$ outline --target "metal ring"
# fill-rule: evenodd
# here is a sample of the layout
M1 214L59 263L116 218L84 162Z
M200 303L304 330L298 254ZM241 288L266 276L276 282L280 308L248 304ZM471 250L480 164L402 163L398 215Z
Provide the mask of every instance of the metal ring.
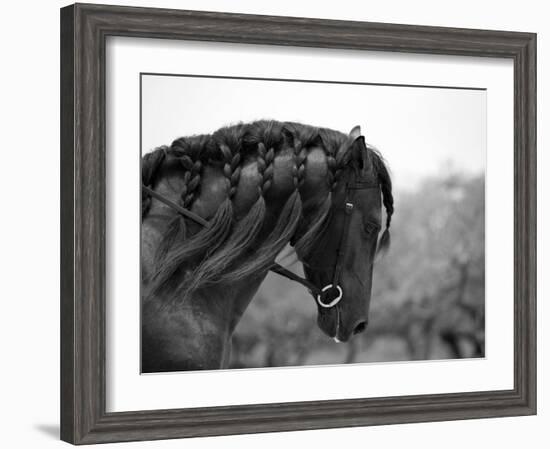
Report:
M321 294L317 294L317 301L320 306L324 308L330 308L336 305L341 299L343 295L343 291L339 285L337 285L336 288L338 291L338 296L333 300L330 303L326 304L321 301ZM322 288L321 292L324 292L333 288L333 284L330 284Z

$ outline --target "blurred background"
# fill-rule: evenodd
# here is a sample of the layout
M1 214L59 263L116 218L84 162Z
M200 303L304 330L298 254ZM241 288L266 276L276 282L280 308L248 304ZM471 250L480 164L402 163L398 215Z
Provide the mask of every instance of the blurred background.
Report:
M314 300L303 287L271 273L263 284L242 318L233 337L231 368L285 366L480 357L484 356L485 241L484 175L472 176L449 172L440 176L427 179L412 191L395 191L395 213L392 223L392 245L389 252L375 263L373 287L367 332L354 336L348 343L337 343L322 333L316 324L317 312ZM301 264L295 263L292 269L301 274Z

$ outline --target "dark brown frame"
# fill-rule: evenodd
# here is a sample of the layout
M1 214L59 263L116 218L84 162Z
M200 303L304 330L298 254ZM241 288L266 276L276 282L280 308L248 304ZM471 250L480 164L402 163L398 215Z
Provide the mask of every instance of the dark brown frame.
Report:
M173 10L78 4L61 9L61 439L78 444L372 425L536 414L536 35L531 33L463 29ZM513 390L325 401L106 413L105 406L105 47L106 36L121 36L260 44L510 58L514 60L514 314L514 386Z

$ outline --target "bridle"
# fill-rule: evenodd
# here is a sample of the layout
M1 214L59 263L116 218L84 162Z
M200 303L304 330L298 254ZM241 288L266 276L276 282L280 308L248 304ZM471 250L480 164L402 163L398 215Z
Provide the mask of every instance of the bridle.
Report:
M378 184L373 182L355 181L353 178L346 183L345 191L344 210L343 208L344 218L343 229L341 234L336 253L336 259L333 271L332 282L323 287L315 292L311 291L320 307L325 308L331 308L337 305L341 300L343 296L343 290L340 284L341 277L346 257L349 247L349 234L352 214L355 208L354 198L356 190L379 188ZM336 290L336 294L334 298L327 302L323 301L331 290Z
M275 262L270 268L271 271L305 286L316 300L320 307L325 308L331 308L337 305L343 297L343 291L340 285L341 276L345 260L349 245L349 231L351 222L351 218L354 208L354 194L356 190L372 188L379 188L378 184L362 182L351 182L351 180L346 183L345 191L344 222L343 229L338 246L336 254L336 260L333 271L332 282L321 288L319 288L311 282L287 269ZM208 228L211 224L202 217L189 210L182 207L143 184L142 185L142 191L168 206L178 213L204 227ZM334 298L327 302L323 300L333 288L338 293Z

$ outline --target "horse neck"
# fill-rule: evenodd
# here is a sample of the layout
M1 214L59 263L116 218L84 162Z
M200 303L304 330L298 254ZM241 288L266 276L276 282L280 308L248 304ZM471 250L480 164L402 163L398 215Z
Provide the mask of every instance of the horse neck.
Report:
M232 334L247 305L251 300L263 279L257 279L252 282L242 282L225 289L209 288L193 293L189 300L172 307L163 307L167 298L149 297L143 302L141 319L142 331L142 348L143 372L176 371L228 368Z
M176 348L189 345L189 341L198 341L209 347L210 352L220 358L236 325L267 274L267 269L241 278L237 281L223 283L193 291L186 301L178 302L169 297L173 292L162 290L165 297L148 294L149 279L155 268L155 253L163 237L167 220L175 214L169 207L157 201L153 203L142 224L142 261L144 290L143 318L144 340L154 353L157 341L167 340ZM271 185L263 193L266 205L266 213L261 236L266 236L278 220L278 214L290 197L298 193L294 173L296 165L294 153L290 150L280 152L272 161ZM301 207L301 220L307 221L309 214L314 214L317 205L327 197L328 192L326 155L324 149L310 149L304 162L306 167L305 174L298 187ZM192 202L191 210L205 218L212 217L223 202L227 200L229 183L221 167L212 165L203 167L201 171L200 192ZM240 177L232 199L232 207L236 223L258 199L258 193L263 184L258 160L244 161L240 173ZM180 170L170 169L169 164L158 178L155 188L159 193L177 203L182 203L182 194L189 181L184 179ZM189 235L200 232L203 227L189 221ZM167 354L166 358L175 357L176 349L173 354ZM171 302L175 307L163 307ZM258 244L263 243L260 237Z

